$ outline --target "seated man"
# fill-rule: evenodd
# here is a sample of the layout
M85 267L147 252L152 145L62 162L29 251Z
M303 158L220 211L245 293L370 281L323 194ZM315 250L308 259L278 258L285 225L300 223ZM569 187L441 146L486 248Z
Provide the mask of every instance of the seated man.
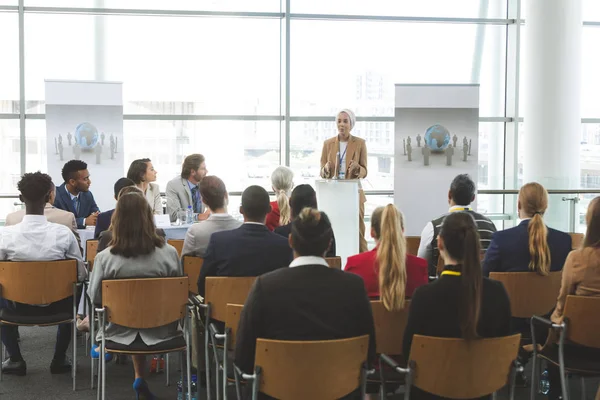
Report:
M81 247L80 238L77 228L77 223L74 214L57 208L53 206L56 195L56 188L53 182L52 187L45 206L44 214L49 222L57 223L66 226L71 229L77 240L79 246ZM5 226L10 226L21 222L25 214L25 210L23 209L9 214L6 216Z
M44 209L52 187L51 177L40 172L24 174L17 186L21 194L19 199L25 203L26 213L21 223L4 228L0 233L0 260L19 261L46 261L70 259L77 259L78 275L78 280L83 281L87 276L87 271L83 262L77 242L71 230L63 225L49 222L44 215ZM2 371L7 374L26 375L26 364L22 357L17 339L17 326L2 325L1 330L2 340L10 357L2 365ZM71 339L72 327L70 323L58 325L57 340L53 358L50 368L51 373L63 373L71 371L71 363L66 354ZM43 306L35 306L17 303L0 299L0 308L6 308L23 315L43 315L64 312L72 312L73 298L69 298Z
M79 160L71 160L64 165L62 171L62 175L64 182L58 187L54 207L73 213L76 218L78 229L84 229L88 226L95 226L99 209L89 188L91 184L90 175L87 169L87 164Z
M184 159L181 174L167 183L166 190L166 208L172 222L176 221L178 216L177 213L179 209L187 210L188 206L192 206L193 212L198 214L203 213L202 201L199 189L199 184L206 175L208 171L207 170L204 156L200 154L191 154ZM205 219L209 215L204 215L199 219Z
M232 276L245 277L258 276L276 269L288 266L292 258L292 252L288 244L287 239L268 230L265 224L266 218L271 209L269 196L266 190L259 186L250 186L243 192L241 202L240 211L244 218L244 224L237 229L213 233L209 241L200 275L198 279L198 290L200 295L204 297L205 289L205 279L209 276Z
M224 182L219 178L215 176L208 176L203 179L200 184L200 193L203 203L209 210L210 214L207 219L190 227L187 231L182 252L182 256L189 255L193 256L204 257L211 235L215 232L239 228L242 223L227 213L228 195Z
M107 211L100 213L97 218L94 235L94 239L98 239L101 233L109 228L114 209L112 209ZM135 183L131 179L125 178L120 178L115 182L114 187L114 197L117 201L121 190L125 187L135 186Z
M420 245L418 251L418 257L425 258L428 262L428 272L430 277L437 276L437 267L439 256L439 251L437 245L437 239L440 229L445 217L450 213L458 211L465 211L471 214L475 220L478 228L482 250L487 250L491 241L493 233L496 232L496 227L490 219L474 211L469 205L475 200L476 188L475 184L468 174L462 174L455 177L451 184L448 194L449 212L438 217L427 224L422 231Z
M368 361L371 365L375 359L375 328L370 304L363 281L361 277L328 267L327 263L323 258L331 242L333 232L330 224L323 214L315 209L305 208L293 221L289 242L293 250L294 259L288 268L279 269L258 277L251 290L244 306L236 338L235 363L245 373L253 374L256 343L256 339L293 340L301 341L318 340L330 340L369 335ZM358 393L352 393L351 398L356 398Z

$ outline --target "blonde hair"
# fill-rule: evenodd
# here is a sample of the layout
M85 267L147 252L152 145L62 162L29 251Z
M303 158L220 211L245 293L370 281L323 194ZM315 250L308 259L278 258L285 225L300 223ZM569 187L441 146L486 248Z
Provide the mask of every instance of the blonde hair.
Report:
M404 308L405 300L405 293L407 277L406 268L406 240L403 233L403 219L402 215L392 203L384 207L378 207L372 214L371 225L375 232L378 240L379 240L376 259L379 270L378 274L380 297L385 308L390 311L397 311Z
M528 226L530 262L529 269L536 272L541 275L546 276L550 273L551 255L547 240L548 230L543 220L543 215L547 209L548 205L548 194L545 188L538 183L533 182L526 184L520 189L518 199L521 208L526 215L530 215L531 219Z
M293 179L294 175L292 170L290 168L283 166L278 166L273 172L271 176L271 182L276 194L277 202L280 214L280 218L279 223L281 226L286 225L291 221L291 211L289 203L289 198L293 185Z

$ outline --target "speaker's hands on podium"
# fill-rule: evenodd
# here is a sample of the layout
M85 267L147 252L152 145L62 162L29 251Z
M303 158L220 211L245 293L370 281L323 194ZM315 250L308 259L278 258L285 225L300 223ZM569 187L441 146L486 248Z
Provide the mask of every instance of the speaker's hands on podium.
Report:
M356 162L353 160L352 160L349 167L349 174L350 178L356 178L359 176L360 170L360 165Z
M332 167L331 162L327 162L324 167L323 169L324 169L325 178L329 178L331 177L331 173Z

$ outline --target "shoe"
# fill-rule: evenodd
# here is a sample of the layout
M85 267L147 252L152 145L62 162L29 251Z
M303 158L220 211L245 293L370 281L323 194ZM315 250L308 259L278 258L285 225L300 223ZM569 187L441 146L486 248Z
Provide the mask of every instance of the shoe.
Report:
M516 373L515 382L515 386L521 388L525 388L529 386L529 381L524 372L525 371L519 371Z
M98 345L97 344L93 344L90 351L90 356L94 359L99 359L99 355L100 349ZM106 353L105 356L105 361L108 362L112 361L113 357L112 353Z
M9 358L2 363L2 374L8 374L22 376L26 376L26 362L23 360L17 361L13 361Z
M50 366L50 370L52 374L61 374L71 372L72 368L72 366L71 362L68 357L65 356L62 360L61 360L54 358L53 359Z
M135 390L136 394L136 400L144 399L145 400L154 400L155 396L151 393L145 380L141 378L136 378L133 384L133 389Z
M87 315L84 319L80 319L79 315L77 318L76 326L78 331L81 332L89 332L90 329L89 324L89 318Z

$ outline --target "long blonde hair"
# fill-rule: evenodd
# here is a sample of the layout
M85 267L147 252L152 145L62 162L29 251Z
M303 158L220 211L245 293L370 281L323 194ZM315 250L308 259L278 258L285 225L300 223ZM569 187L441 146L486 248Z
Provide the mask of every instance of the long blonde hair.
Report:
M289 198L293 185L293 179L294 175L292 170L290 168L283 166L278 166L271 175L271 182L276 195L277 202L280 214L279 222L280 226L287 225L291 220L291 211L289 203Z
M384 207L379 207L372 212L371 225L375 232L378 242L377 254L376 259L379 270L378 274L380 297L385 308L390 311L397 311L404 308L405 300L405 293L407 277L406 270L406 240L403 233L403 219L402 215L392 203Z
M543 220L543 215L546 211L548 206L548 194L545 188L537 182L526 183L520 190L518 199L521 209L527 215L531 216L528 227L530 260L529 269L536 272L541 275L546 276L549 274L551 262L551 255L547 240L548 230Z

